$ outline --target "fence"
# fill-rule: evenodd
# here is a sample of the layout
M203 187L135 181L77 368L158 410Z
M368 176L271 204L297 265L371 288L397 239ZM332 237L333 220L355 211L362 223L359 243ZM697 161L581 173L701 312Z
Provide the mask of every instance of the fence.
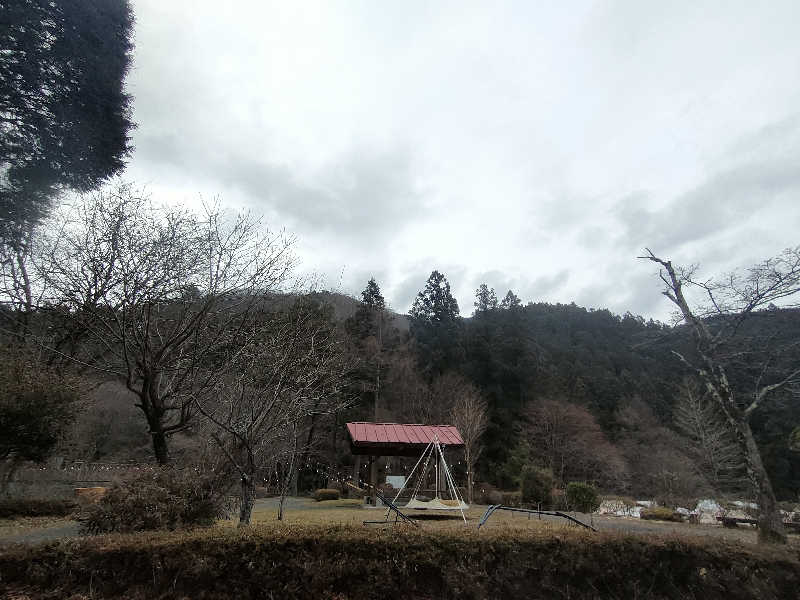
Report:
M26 463L14 470L11 477L6 483L4 492L7 496L16 497L61 498L73 498L75 487L86 487L107 486L119 479L127 478L146 470L151 470L156 467L150 464L76 461L68 462L56 459L41 465ZM4 473L11 467L7 462L3 467Z

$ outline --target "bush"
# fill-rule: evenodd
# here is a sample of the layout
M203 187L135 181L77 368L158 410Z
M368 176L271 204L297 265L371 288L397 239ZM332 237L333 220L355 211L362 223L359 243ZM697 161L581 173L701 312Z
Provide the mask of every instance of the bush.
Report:
M326 489L317 489L314 493L312 497L317 501L333 500L337 500L340 498L340 494L339 490L333 489Z
M5 499L0 501L0 518L30 517L51 516L70 516L78 506L73 501L67 500L37 499Z
M262 499L274 497L278 494L266 487L262 486L255 486L255 499Z
M552 492L554 485L554 479L551 471L530 466L523 467L521 478L521 498L522 502L528 505L536 505L541 504L542 508L550 507L552 504Z
M505 491L501 493L501 504L505 506L512 507L521 507L522 503L522 496L521 492L517 491Z
M74 420L77 412L76 406L79 398L75 381L61 376L57 371L38 361L34 355L22 350L4 354L0 361L0 457L14 456L19 459L41 462L47 458Z
M495 504L498 502L492 502L490 496L496 489L493 485L481 482L481 483L475 482L473 488L473 504Z
M782 599L796 597L800 578L800 564L794 551L710 539L673 537L656 539L572 529L515 530L503 527L447 532L398 527L386 532L345 525L303 526L298 524L291 527L259 525L241 530L234 528L136 534L122 537L102 537L4 549L0 556L3 590L8 598L90 598L99 599L192 598L249 600L270 595L287 600L298 598L346 598L350 600L418 598L504 599L559 598L594 600L599 597L659 600L696 597L711 600Z
M600 505L600 498L597 489L589 483L572 482L567 485L566 492L566 501L569 509L584 513L591 513L597 510Z
M680 513L676 512L669 508L663 507L654 507L652 508L642 509L640 513L640 518L647 520L655 520L677 522L683 522L683 517Z
M165 468L146 473L132 479L113 485L98 503L86 507L80 515L81 533L129 532L162 529L174 529L200 525L211 525L216 519L225 517L230 509L229 502L223 490L219 488L217 476Z
M487 500L486 504L494 505L503 503L503 493L498 490L491 490L486 494Z

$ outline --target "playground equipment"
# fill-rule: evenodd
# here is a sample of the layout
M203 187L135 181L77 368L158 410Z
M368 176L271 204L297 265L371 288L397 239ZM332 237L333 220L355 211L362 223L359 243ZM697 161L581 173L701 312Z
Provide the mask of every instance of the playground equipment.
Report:
M478 525L478 530L487 521L492 514L498 510L503 510L513 512L527 513L530 519L530 514L553 516L566 519L578 525L596 532L597 531L594 527L560 511L546 511L531 509L516 508L499 505L490 505L485 512Z
M451 511L460 511L462 518L466 524L464 512L469 507L463 500L456 486L450 469L446 462L442 446L437 435L427 446L420 457L403 485L392 500L392 504L396 504L399 497L417 472L417 479L410 499L403 507L407 509L420 510ZM419 493L427 477L431 466L434 470L435 490L434 498L427 500L419 499ZM440 498L440 492L444 492L449 498ZM422 470L417 471L421 464Z

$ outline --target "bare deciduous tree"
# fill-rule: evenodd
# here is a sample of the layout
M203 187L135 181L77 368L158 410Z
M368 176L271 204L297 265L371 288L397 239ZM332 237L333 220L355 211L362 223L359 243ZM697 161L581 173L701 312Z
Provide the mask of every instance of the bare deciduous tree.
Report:
M293 308L281 313L263 314L254 342L240 352L221 374L213 388L195 396L194 403L210 423L212 436L238 475L241 483L239 525L244 526L250 522L257 478L279 460L288 465L284 470L281 493L283 499L304 447L300 442L299 427L307 420L345 407L346 400L342 393L350 368L332 323L320 317L318 308L301 299Z
M65 317L72 342L66 346L53 339L45 340L51 349L90 369L117 377L137 396L137 405L146 417L157 461L162 464L169 462L167 437L190 426L195 409L192 399L202 388L209 386L254 343L252 323L271 294L287 282L292 264L291 239L266 231L258 220L247 214L228 215L213 203L200 213L182 207L158 205L125 185L111 191L84 197L59 217L64 225L49 232L45 250L38 264L38 274L50 296L45 298L46 308Z
M777 302L782 302L800 292L800 245L754 266L743 273L734 273L721 280L697 278L697 267L685 269L673 266L671 261L660 258L648 249L642 258L655 262L661 267L659 275L664 285L663 293L679 310L679 318L690 326L694 335L697 359L691 360L675 352L679 359L703 381L712 400L718 406L744 457L746 476L760 507L759 538L761 542L786 542L786 535L777 507L774 492L750 426L751 415L762 406L766 398L778 390L798 381L800 370L797 365L778 374L763 368L762 376L757 378L751 397L739 400L729 380L725 358L726 349L740 330L743 322L759 310ZM703 300L691 304L685 293L686 287L701 292Z
M702 468L707 478L718 489L732 487L742 483L742 471L744 463L741 451L735 439L718 407L704 390L699 389L695 381L687 378L681 383L679 399L674 411L674 422L681 431L690 438L696 446Z
M451 422L459 431L464 442L464 450L467 473L467 494L469 503L473 503L473 488L475 467L483 450L481 439L488 425L488 408L486 400L481 397L479 391L472 385L463 380L461 384L450 390L453 398L450 413Z
M712 493L707 482L700 472L695 460L686 452L687 441L670 428L664 426L654 413L651 406L638 397L632 397L616 412L615 419L620 428L617 434L617 445L624 454L629 471L631 493L653 498L667 505L682 504L694 498Z
M526 409L525 435L535 460L551 470L560 485L565 485L569 479L591 481L607 484L625 479L626 465L618 449L611 444L590 412L585 408L560 399L544 398L537 401Z
M41 301L44 289L36 279L32 260L39 250L39 245L35 235L36 230L33 226L19 227L17 233L10 238L0 240L0 329L18 344L26 341L31 334L31 320L34 311Z

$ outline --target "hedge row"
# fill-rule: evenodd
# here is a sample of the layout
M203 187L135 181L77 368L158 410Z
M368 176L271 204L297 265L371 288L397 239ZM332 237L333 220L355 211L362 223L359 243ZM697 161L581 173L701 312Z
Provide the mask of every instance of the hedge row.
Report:
M646 599L650 598L761 599L794 597L800 587L800 564L795 550L749 548L724 542L689 541L675 538L652 539L566 530L547 530L532 533L503 530L448 532L410 531L400 527L378 530L355 527L299 527L286 525L237 530L213 528L202 531L105 536L14 550L0 555L0 589L6 587L9 599L22 592L32 598L56 598L91 593L93 598L309 598L365 599L370 598L559 598L583 599L605 597Z
M77 506L75 502L67 500L37 499L4 499L0 501L0 518L32 517L51 516L69 516L76 510Z

